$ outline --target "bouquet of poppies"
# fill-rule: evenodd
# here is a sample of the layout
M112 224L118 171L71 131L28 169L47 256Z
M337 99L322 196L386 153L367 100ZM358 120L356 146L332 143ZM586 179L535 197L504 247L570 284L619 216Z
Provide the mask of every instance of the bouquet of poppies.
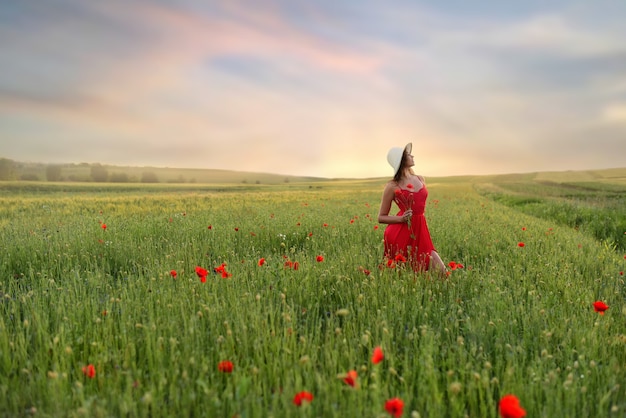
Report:
M404 211L409 210L407 209L412 209L413 203L413 184L409 184L406 186L409 191L409 194L403 194L401 187L396 188L394 192L395 194L395 198L396 202L400 208ZM410 231L411 229L411 218L408 218L407 225Z

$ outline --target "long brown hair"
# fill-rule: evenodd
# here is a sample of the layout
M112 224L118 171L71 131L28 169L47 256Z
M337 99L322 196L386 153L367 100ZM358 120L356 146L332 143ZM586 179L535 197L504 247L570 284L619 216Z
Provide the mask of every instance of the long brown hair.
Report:
M405 148L405 150L403 153L401 162L400 166L393 177L393 181L397 183L399 183L403 176L404 176L404 172L407 166L407 159L409 154L407 153Z

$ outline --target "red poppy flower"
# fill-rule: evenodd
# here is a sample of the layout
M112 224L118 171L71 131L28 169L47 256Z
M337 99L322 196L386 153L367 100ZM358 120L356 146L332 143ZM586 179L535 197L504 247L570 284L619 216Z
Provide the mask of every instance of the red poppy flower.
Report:
M406 262L407 260L405 256L401 254L397 254L395 257L395 261L398 262Z
M390 268L395 268L396 265L393 259L388 259L387 262L387 267Z
M600 314L603 315L606 310L609 309L608 305L601 301L597 301L593 303L594 310Z
M318 255L316 258L317 263L318 262L322 262L324 261L324 257L322 255Z
M284 266L286 268L290 268L296 270L300 269L299 268L299 264L296 260L296 262L290 260L286 260L288 261L285 261Z
M260 258L258 261L258 265L261 266L263 266L264 265L266 260L264 259L266 258Z
M177 276L177 274L176 270L171 270L170 272L170 276L174 278L178 277Z
M101 226L102 229L105 230L107 229L107 225L104 223L102 223Z
M388 400L387 400L385 404L385 409L391 416L396 417L401 417L403 413L404 403L401 399L397 398L393 398Z
M328 227L328 225L329 224L325 223L324 222L323 227Z
M526 227L522 227L522 231L525 231L526 229Z
M352 387L356 387L356 383L358 376L358 374L356 370L349 370L343 380L344 382Z
M449 266L451 270L455 270L457 267L457 263L453 261L451 261L448 263L448 267Z
M218 371L224 373L232 373L234 366L232 362L227 360L225 360L218 363Z
M509 394L502 397L499 403L499 413L502 418L521 418L526 416L526 411L520 406L519 399L514 395Z
M232 274L226 271L226 263L223 263L219 266L214 268L214 272L218 273L220 274L222 278L227 278L232 277Z
M236 227L234 229L236 232L240 230L238 229L240 228Z
M96 372L95 367L93 364L89 364L89 365L82 367L82 371L85 376L91 379L95 378Z
M378 346L374 348L371 360L373 364L377 364L384 360L384 354L382 348Z
M355 220L353 219L351 219L350 222L350 224L354 224Z
M198 277L205 277L208 275L208 271L205 269L199 266L196 266L195 270Z
M524 247L525 246L524 242L519 242L518 245L518 247Z
M301 406L303 401L312 402L313 398L314 398L313 394L307 391L303 391L296 394L293 399L293 403L298 406Z
M209 225L207 228L210 230L214 229L213 228L212 225Z
M401 194L402 193L400 188L396 188L394 191L394 193L396 196L400 196Z
M313 236L313 234L311 231L308 235L309 237Z
M380 227L378 225L374 225L374 230L376 230Z

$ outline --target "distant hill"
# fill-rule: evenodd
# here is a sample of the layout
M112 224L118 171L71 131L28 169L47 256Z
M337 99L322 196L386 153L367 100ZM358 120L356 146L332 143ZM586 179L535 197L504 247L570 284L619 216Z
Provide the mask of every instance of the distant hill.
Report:
M55 164L20 162L0 157L0 180L80 182L137 183L162 183L183 184L187 183L210 184L267 184L302 183L323 182L343 180L358 180L364 182L386 182L389 177L363 179L347 178L340 179L308 176L297 176L266 173L214 169L122 166L82 163ZM471 182L483 183L488 182L523 181L551 182L560 183L597 181L626 184L626 168L619 168L592 170L554 171L484 175L447 176L427 177L428 183Z
M626 167L622 168L616 168L592 170L545 171L541 172L517 173L486 175L469 175L463 176L433 177L427 178L431 184L435 182L441 183L458 182L482 183L491 182L495 183L506 182L545 182L562 183L585 182L601 182L621 184L626 184Z
M187 168L153 167L149 166L141 167L94 164L83 163L77 164L51 164L18 162L0 158L0 180L50 181L51 176L54 181L87 182L136 183L200 183L223 184L274 184L308 182L331 181L326 178L297 176L228 170Z

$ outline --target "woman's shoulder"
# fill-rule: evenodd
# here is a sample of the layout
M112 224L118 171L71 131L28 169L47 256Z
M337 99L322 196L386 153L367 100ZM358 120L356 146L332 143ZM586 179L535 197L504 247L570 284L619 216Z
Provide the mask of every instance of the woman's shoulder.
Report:
M386 193L392 192L396 190L399 186L397 182L396 181L392 179L385 184L384 191Z

